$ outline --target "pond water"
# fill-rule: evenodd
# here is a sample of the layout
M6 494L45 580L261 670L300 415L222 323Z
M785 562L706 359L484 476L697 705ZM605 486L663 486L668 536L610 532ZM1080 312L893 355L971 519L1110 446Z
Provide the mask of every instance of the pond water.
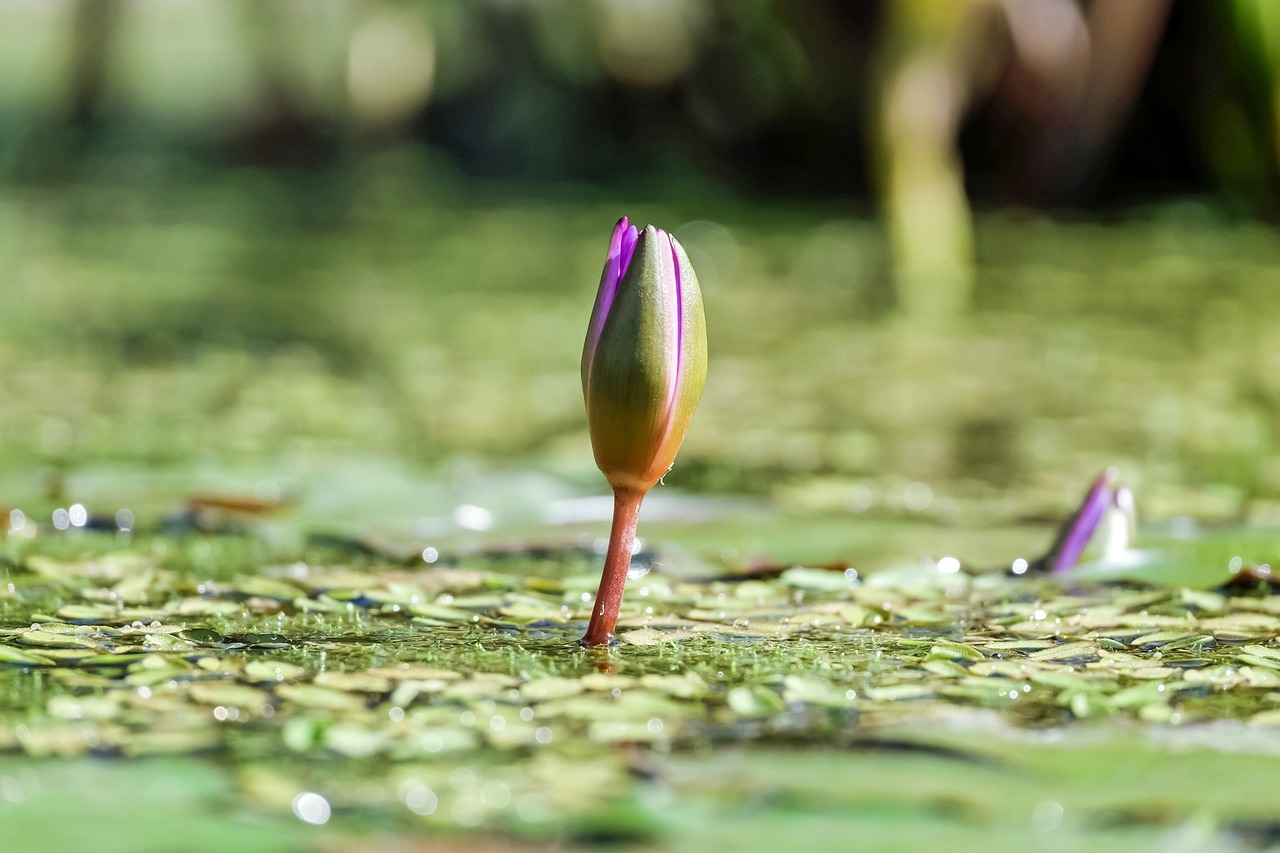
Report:
M1271 231L1188 203L1099 224L1004 213L980 218L977 285L963 317L916 319L897 310L877 226L847 211L802 207L523 198L407 189L394 170L353 181L274 182L254 173L139 188L89 183L0 193L0 255L9 278L0 319L0 501L8 513L0 596L0 821L28 846L99 847L109 826L134 850L195 849L352 849L424 836L492 849L624 843L638 849L821 847L837 834L887 848L998 848L1053 839L1062 846L1210 849L1275 843L1280 814L1261 793L1280 781L1280 603L1264 580L1224 589L1233 568L1270 562L1279 551L1280 459L1272 435L1280 388L1280 245ZM576 645L594 590L609 508L589 454L577 364L608 229L620 213L672 227L688 248L705 290L711 354L707 391L675 469L645 505L640 563L653 569L629 585L618 650L590 654ZM1003 574L1013 559L1038 556L1093 476L1109 464L1135 489L1149 561L1124 578L1088 567L1071 582ZM52 818L71 800L87 818L73 825ZM938 557L955 555L964 567L940 573Z

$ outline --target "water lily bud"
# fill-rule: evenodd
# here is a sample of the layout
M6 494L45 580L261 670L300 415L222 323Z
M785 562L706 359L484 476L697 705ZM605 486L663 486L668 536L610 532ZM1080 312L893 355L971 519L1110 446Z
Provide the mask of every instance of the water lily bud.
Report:
M1063 526L1049 551L1035 563L1038 569L1061 573L1071 570L1081 562L1087 551L1096 555L1095 559L1101 563L1117 565L1132 562L1140 553L1133 548L1136 532L1136 509L1132 492L1126 487L1117 485L1117 471L1108 467L1093 483L1078 508Z
M1053 572L1063 572L1075 566L1089 543L1093 538L1109 509L1114 505L1117 474L1115 468L1109 467L1095 479L1079 507L1062 529L1057 540L1051 548L1048 555L1049 569Z
M615 489L646 493L671 467L704 387L707 359L705 324L701 295L691 263L676 238L650 225L640 232L624 218L615 227L585 343L581 371L590 434L597 464Z
M615 226L583 352L581 370L590 434L597 464L614 489L614 516L601 581L583 644L591 648L611 644L628 573L640 506L645 494L671 467L703 388L706 374L706 336L701 296L692 266L678 240L651 225L639 232L624 218Z

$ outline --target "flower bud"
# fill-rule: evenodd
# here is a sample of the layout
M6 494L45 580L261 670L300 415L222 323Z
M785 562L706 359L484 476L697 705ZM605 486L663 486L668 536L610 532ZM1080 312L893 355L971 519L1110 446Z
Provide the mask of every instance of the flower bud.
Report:
M701 297L694 270L676 238L650 225L640 232L623 217L615 227L585 343L581 367L589 430L597 464L614 488L645 493L670 469L705 384L707 358L705 324Z
M1113 468L1107 468L1094 481L1078 508L1062 527L1055 542L1041 561L1046 569L1054 573L1067 572L1079 563L1090 545L1101 545L1101 560L1110 563L1120 563L1128 559L1136 532L1136 512L1132 494L1128 488L1117 485L1117 471Z

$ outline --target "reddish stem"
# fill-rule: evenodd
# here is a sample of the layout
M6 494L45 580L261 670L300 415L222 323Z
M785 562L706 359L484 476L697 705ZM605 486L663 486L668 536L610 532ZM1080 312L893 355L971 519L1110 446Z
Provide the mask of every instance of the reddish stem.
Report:
M607 553L591 620L582 641L584 647L607 646L611 644L631 561L631 556L641 503L645 492L615 488L613 519Z

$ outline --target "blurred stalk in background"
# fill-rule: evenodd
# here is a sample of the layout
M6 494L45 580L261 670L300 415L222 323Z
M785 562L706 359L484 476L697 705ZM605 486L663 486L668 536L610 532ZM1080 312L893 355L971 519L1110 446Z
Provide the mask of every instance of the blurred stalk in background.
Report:
M882 213L890 242L894 276L902 310L909 320L930 325L954 316L967 304L973 276L973 230L957 143L959 128L972 94L972 69L984 39L977 31L985 0L939 3L928 0L902 0L891 5L880 50L881 56L872 123L874 159Z
M1215 7L1220 16L1217 32L1222 39L1235 47L1226 57L1236 67L1210 69L1222 73L1210 95L1201 102L1204 120L1193 127L1209 156L1216 179L1224 185L1266 207L1274 210L1274 199L1269 197L1276 174L1280 172L1280 5L1262 0L1233 0ZM1239 80L1246 85L1231 86L1232 80Z

